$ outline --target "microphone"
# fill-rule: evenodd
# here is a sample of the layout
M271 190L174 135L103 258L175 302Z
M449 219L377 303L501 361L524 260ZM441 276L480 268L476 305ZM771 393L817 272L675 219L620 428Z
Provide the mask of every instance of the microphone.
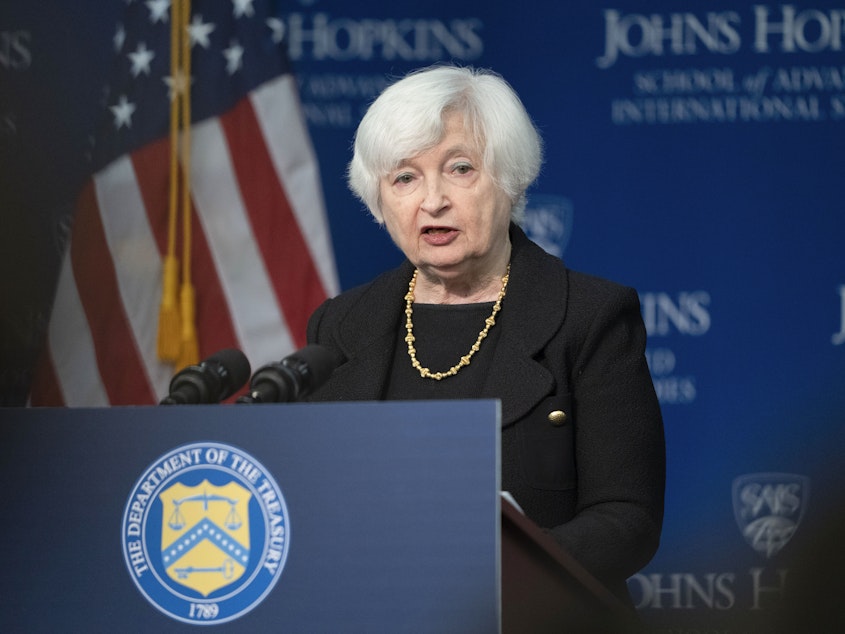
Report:
M160 402L160 405L217 403L229 397L248 381L251 369L249 362L244 353L236 349L225 349L216 353L199 364L188 366L176 374L170 382L169 395Z
M268 364L257 371L250 380L250 393L237 399L237 403L243 404L266 403L279 403L296 401L306 396L324 383L332 374L338 364L335 354L323 345L311 344L276 363Z

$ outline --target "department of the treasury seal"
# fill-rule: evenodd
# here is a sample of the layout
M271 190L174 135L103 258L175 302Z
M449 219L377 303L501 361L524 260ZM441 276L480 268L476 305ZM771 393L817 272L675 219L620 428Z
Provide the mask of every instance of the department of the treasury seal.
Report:
M287 557L290 540L290 526L287 508L281 490L269 472L254 458L236 447L214 442L201 442L181 446L158 458L139 478L127 502L123 518L121 538L124 556L130 575L141 592L158 610L179 621L196 624L211 624L231 621L250 611L264 599L279 579Z

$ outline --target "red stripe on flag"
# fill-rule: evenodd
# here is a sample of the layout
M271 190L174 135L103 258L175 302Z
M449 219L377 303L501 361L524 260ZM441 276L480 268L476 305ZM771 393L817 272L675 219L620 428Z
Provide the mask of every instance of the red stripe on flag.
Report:
M204 358L224 348L239 347L228 304L221 285L207 240L195 210L192 205L192 231L191 275L196 297L196 316L200 358ZM132 162L149 222L162 258L166 255L168 240L169 187L169 139L164 139L151 143L132 154ZM181 248L182 222L181 217L177 221L177 257L181 263L182 253Z
M111 405L148 404L156 402L155 396L146 378L146 373L126 314L120 299L118 282L101 221L93 181L89 180L82 192L79 199L70 247L72 267L80 299L86 315L93 340L100 375Z
M32 406L41 407L62 407L66 405L63 395L59 387L59 382L50 350L49 342L47 342L42 351L33 375L30 402Z
M298 348L304 346L307 321L314 309L326 299L326 292L288 200L283 184L276 172L251 102L245 98L220 119L229 145L241 194L248 212L256 239L291 335Z
M230 308L215 267L210 248L195 209L192 204L192 236L191 275L196 294L196 307L197 329L200 347L200 357L204 358L224 348L240 347L233 323Z

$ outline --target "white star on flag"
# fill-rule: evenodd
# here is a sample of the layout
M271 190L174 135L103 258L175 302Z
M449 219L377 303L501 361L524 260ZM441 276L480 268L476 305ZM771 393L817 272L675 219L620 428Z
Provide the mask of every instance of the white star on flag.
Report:
M248 17L253 17L254 13L253 2L255 0L232 0L234 6L233 11L233 15L237 18L245 16Z
M140 42L134 53L127 54L132 63L131 73L134 77L138 77L142 73L149 75L151 71L150 67L150 63L155 56L154 52L146 48L146 44L144 42Z
M120 23L117 27L113 40L114 47L116 52L120 52L122 49L125 41L126 35L123 25Z
M208 49L210 45L209 35L216 29L214 24L203 22L202 15L198 14L193 17L192 23L187 28L191 43L191 48L195 44L199 44L203 49Z
M242 61L244 50L235 39L231 43L229 48L224 49L223 54L227 61L227 71L229 75L232 75L242 67Z
M266 23L272 33L271 37L273 42L277 44L281 43L284 38L285 30L285 25L283 21L274 17L266 19Z
M147 0L146 5L150 11L149 19L151 23L155 24L159 22L167 22L168 20L170 4L170 0Z
M131 118L136 109L135 104L128 102L127 97L122 94L117 104L110 107L110 109L114 115L114 121L115 129L119 129L125 125L128 129L132 127L132 123Z

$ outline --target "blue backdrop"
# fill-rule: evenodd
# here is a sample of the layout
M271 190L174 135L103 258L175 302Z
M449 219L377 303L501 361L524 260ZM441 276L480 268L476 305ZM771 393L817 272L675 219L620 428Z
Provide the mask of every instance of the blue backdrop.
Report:
M710 625L732 631L770 624L776 607L793 601L790 572L814 543L815 530L844 498L839 454L845 440L845 222L842 193L845 122L845 7L826 0L785 4L738 1L707 6L656 0L554 3L536 0L508 3L431 1L408 7L384 0L299 0L280 10L321 170L342 288L362 283L400 260L400 254L345 188L344 176L353 131L364 108L390 79L414 68L445 60L493 68L514 84L546 140L546 161L530 203L528 230L571 266L630 285L639 291L649 332L649 360L665 417L668 451L667 508L663 543L654 561L629 583L636 602L654 629ZM97 107L103 60L120 6L86 0L74 3L5 3L0 9L0 129L3 188L3 399L9 405L25 394L29 364L45 321L63 232L76 188L85 175L81 159Z

